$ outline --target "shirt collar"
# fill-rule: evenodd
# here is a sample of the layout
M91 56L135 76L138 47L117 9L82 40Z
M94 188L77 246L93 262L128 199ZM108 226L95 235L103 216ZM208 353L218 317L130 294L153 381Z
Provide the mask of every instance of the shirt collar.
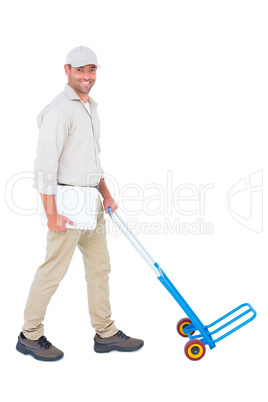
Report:
M78 94L67 84L66 83L64 90L70 100L81 100ZM91 105L96 107L99 105L90 97L88 97L88 100Z

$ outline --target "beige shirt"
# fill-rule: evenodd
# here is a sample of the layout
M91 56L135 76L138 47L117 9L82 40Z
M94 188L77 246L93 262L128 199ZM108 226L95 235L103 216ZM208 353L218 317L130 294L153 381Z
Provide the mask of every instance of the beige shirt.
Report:
M100 124L97 109L97 104L89 97L91 113L88 112L85 104L70 86L66 85L63 91L48 105L41 111L37 118L39 130L39 136L37 148L37 157L34 164L35 179L33 187L43 194L55 194L57 183L79 186L97 186L103 174L99 158L100 148L99 140L100 134Z

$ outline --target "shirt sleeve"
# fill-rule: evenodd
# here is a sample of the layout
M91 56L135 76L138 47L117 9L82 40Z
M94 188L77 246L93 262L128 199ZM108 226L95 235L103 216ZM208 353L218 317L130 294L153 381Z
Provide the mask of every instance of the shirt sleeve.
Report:
M105 178L105 173L101 165L100 158L99 161L99 167L100 171L99 175L100 179Z
M45 110L42 120L39 126L39 135L37 147L37 156L34 165L34 182L33 187L37 189L41 193L50 195L56 193L58 162L63 148L68 136L68 124L66 118L60 108L54 106L47 111Z

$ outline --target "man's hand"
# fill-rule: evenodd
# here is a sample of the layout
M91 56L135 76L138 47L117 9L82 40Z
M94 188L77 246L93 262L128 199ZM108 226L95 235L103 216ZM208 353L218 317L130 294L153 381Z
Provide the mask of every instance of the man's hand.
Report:
M118 206L111 195L107 187L104 179L103 178L100 180L99 187L99 191L103 198L103 204L105 212L107 213L109 207L112 207L112 212L114 212L117 208L118 210Z
M71 225L75 224L66 217L57 213L56 203L55 200L55 196L53 195L49 195L41 193L40 194L44 207L48 221L47 225L49 230L54 232L58 232L67 231L67 229L65 225L67 223Z
M118 206L112 197L111 197L104 199L103 202L104 209L106 213L108 212L108 208L111 207L112 209L112 214L117 208L118 210Z
M49 216L48 223L48 229L51 231L59 233L59 232L63 232L67 231L67 229L65 225L67 223L71 225L74 225L74 223L66 217L62 215L58 214L50 217Z

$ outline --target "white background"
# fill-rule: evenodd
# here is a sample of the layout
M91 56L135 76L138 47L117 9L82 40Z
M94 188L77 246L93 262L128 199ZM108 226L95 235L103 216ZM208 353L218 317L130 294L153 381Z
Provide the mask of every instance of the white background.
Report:
M264 276L267 266L266 182L267 172L267 70L267 3L263 1L157 1L38 1L12 1L1 8L1 156L2 210L1 329L1 391L5 401L26 401L87 400L160 401L165 400L248 401L267 398L266 380L267 376L267 281ZM26 216L14 212L14 201L19 209L35 208L37 195L29 178L17 182L10 197L10 181L15 177L31 177L37 139L36 115L65 85L66 79L63 68L67 51L82 44L91 47L97 53L101 69L91 95L99 104L99 113L102 126L101 159L104 170L117 180L119 193L116 201L122 205L122 188L131 183L141 188L145 199L153 193L145 189L153 183L165 188L168 170L172 172L173 190L185 183L195 186L210 184L214 186L206 193L204 214L182 215L175 209L150 217L144 210L136 219L140 222L193 222L199 217L212 224L214 234L177 233L139 234L140 238L206 325L243 302L250 302L258 312L257 319L221 342L199 362L190 362L184 355L185 340L176 333L176 322L186 315L158 281L145 263L121 235L117 240L110 232L108 239L112 265L110 285L113 316L118 327L130 335L144 339L145 347L134 354L112 353L100 356L93 351L94 330L90 327L82 259L77 251L68 272L48 308L45 324L47 338L66 353L64 359L55 363L43 363L15 352L16 339L23 323L23 312L30 285L36 269L44 261L46 230L41 228L37 215ZM259 180L258 195L263 195L263 215L260 197L250 204L250 189L242 194L238 204L234 199L236 213L248 218L249 227L251 210L263 221L263 229L252 230L231 217L227 205L227 195L232 186L256 171L263 172L263 186ZM191 199L184 209L195 209L197 203ZM137 209L141 201L132 201L131 208ZM7 203L4 199L5 186L7 190Z

